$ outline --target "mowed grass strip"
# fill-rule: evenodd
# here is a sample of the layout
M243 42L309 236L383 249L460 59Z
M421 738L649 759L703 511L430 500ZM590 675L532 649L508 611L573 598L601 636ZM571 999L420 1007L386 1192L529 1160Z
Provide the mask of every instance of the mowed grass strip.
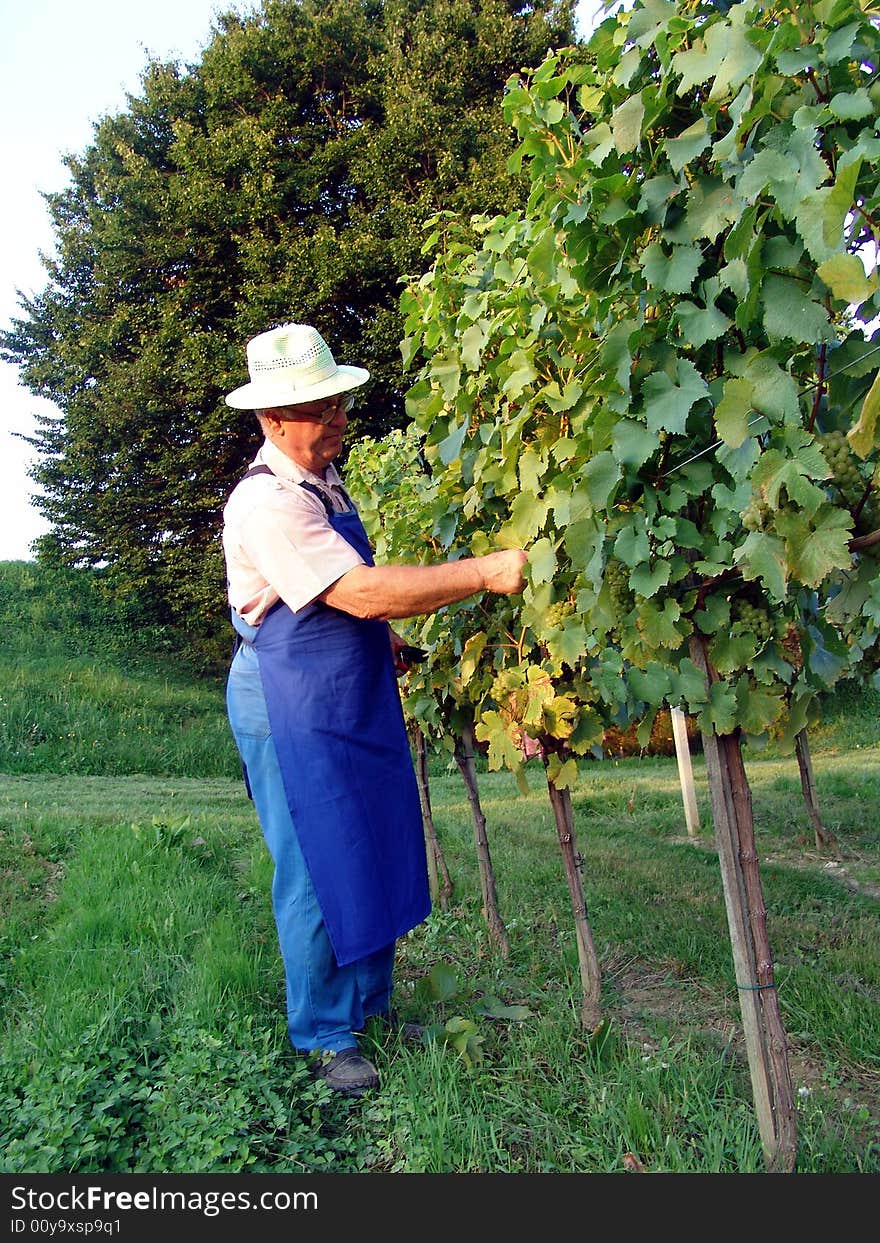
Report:
M568 900L541 770L530 766L531 795L520 798L508 774L482 773L480 785L512 952L505 962L491 954L482 922L467 799L458 775L434 773L431 800L457 888L453 905L401 941L398 998L405 1012L434 1021L434 1039L413 1049L379 1038L374 1053L383 1075L383 1093L363 1103L323 1099L286 1046L281 975L268 898L271 869L251 807L238 781L191 779L6 777L2 781L7 859L25 837L33 846L32 883L8 923L24 940L4 943L8 1053L17 1113L3 1138L8 1168L177 1170L291 1169L538 1172L615 1170L635 1159L647 1168L678 1171L761 1170L717 863L706 822L696 843L686 837L674 761L652 759L590 765L574 801L592 926L601 953L607 1028L592 1042L577 1027L577 964ZM874 757L832 757L841 860L816 858L807 821L792 804L800 789L792 761L751 759L764 885L781 998L800 1096L801 1170L877 1170L876 1067L878 1020L876 898L849 875L876 858L875 828L855 813L866 796L876 803L880 770ZM84 1119L77 1103L112 1082L129 1088ZM438 1001L427 982L440 963L456 980L453 993ZM78 1123L61 1145L50 1138L66 1108ZM39 1099L65 1102L52 1116L32 1114ZM473 1036L466 1058L454 1035L469 1026ZM140 1100L144 1075L154 1082L155 1096ZM94 1129L109 1114L117 1128Z

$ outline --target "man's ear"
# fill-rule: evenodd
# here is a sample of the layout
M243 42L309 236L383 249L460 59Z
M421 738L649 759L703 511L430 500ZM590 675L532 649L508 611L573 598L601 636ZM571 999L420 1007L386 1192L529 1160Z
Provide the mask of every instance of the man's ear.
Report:
M282 411L270 408L258 412L258 416L264 429L268 428L277 433L282 423L285 422Z

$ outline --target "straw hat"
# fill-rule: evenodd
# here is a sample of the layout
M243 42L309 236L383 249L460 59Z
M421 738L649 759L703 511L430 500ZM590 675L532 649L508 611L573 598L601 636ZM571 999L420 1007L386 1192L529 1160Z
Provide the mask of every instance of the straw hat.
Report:
M238 409L255 410L307 403L348 391L365 383L369 378L369 371L358 367L337 365L328 346L316 329L308 325L288 323L257 335L248 342L246 352L250 382L236 389L225 398L227 404Z

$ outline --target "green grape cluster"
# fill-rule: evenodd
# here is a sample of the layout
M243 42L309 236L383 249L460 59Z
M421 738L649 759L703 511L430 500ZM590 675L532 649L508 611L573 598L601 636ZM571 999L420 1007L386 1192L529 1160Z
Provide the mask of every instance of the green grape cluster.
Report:
M503 671L494 677L489 692L490 697L498 704L507 703L510 697L510 688Z
M573 614L575 607L573 601L564 599L551 605L547 610L546 619L548 627L553 628L557 628L562 626L566 618Z
M775 638L776 626L767 608L762 605L756 605L746 599L736 601L733 610L734 623L733 628L734 633L750 632L755 635L761 645Z
M611 605L615 615L619 619L629 612L633 605L634 597L629 585L629 572L626 566L617 559L609 559L605 568L605 582L608 588Z
M859 459L852 451L845 435L842 431L834 431L818 435L817 442L832 474L833 482L848 503L858 503L865 489L865 480L859 468Z
M742 524L748 531L758 531L762 530L771 512L770 506L754 494L742 512Z

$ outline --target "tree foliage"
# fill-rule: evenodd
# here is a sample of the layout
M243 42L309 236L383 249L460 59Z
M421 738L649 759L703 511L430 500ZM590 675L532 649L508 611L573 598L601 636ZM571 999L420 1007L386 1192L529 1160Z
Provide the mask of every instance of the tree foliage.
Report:
M216 616L224 604L217 532L222 501L256 442L255 425L224 407L223 394L244 380L244 342L273 323L296 319L313 323L326 335L338 359L368 366L373 375L359 429L381 432L402 422L398 278L417 264L422 221L441 205L462 210L508 210L523 195L522 184L504 170L513 141L498 106L506 77L571 37L572 4L565 0L523 6L515 0L267 0L251 14L222 13L198 64L150 63L125 112L98 122L91 146L66 160L71 184L48 198L58 253L46 262L49 282L0 341L4 356L20 364L25 385L56 403L60 416L42 419L33 441L39 455L34 474L52 532L40 542L42 555L72 564L108 563L121 591L142 593L161 612L190 619Z

